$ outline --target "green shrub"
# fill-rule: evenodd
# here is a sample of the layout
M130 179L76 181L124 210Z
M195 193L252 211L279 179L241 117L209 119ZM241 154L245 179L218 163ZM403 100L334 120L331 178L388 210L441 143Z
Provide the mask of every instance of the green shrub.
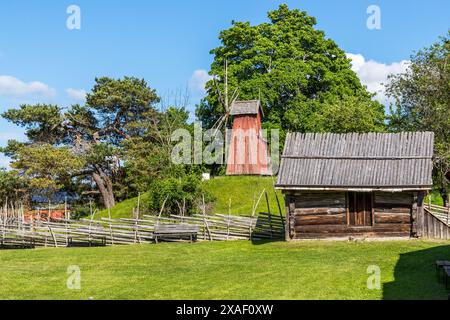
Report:
M192 174L188 174L180 178L171 177L166 179L156 180L150 185L150 192L149 207L152 212L159 213L164 203L163 215L184 213L188 216L201 211L200 206L202 203L202 197L205 196L205 203L209 203L213 200L213 196L209 192L205 190L204 185L200 178L196 175Z
M74 206L76 207L72 208L70 215L71 219L78 220L80 219L89 217L91 213L91 208L88 206Z

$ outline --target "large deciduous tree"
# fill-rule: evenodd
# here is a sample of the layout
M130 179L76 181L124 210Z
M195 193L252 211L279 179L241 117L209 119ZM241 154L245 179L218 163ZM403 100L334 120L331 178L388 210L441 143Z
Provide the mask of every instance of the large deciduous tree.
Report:
M419 51L411 57L411 62L406 72L402 74L391 76L387 88L388 95L395 101L389 119L389 126L391 131L434 131L435 137L434 180L447 206L450 180L450 32L430 47Z
M114 79L103 77L97 79L92 91L87 95L85 106L75 105L66 110L54 105L23 105L18 109L11 109L4 113L3 117L16 124L25 128L29 141L23 144L11 141L4 151L13 158L13 168L19 169L24 174L30 177L44 189L61 187L61 182L68 180L67 175L71 177L88 177L97 187L105 207L109 208L115 205L114 184L122 175L123 142L143 134L142 128L136 124L148 121L155 113L154 104L159 102L159 98L154 90L150 88L144 80L131 77L126 77L122 79ZM48 168L51 162L55 163L52 168ZM35 160L36 164L31 163Z
M316 20L305 12L297 10L290 10L286 5L282 5L276 10L268 13L270 22L254 26L247 22L234 22L231 28L220 33L222 45L210 51L214 56L210 74L215 77L207 83L207 96L197 108L196 114L207 126L212 126L224 112L223 108L224 78L224 64L228 62L228 74L229 92L233 93L237 88L240 99L261 99L265 113L265 127L270 128L279 128L283 131L334 131L341 132L356 131L363 132L384 130L384 107L379 103L372 100L373 95L367 92L366 88L362 86L357 76L351 69L351 62L333 40L326 38L324 32L315 29ZM345 119L345 126L340 126L336 123L332 123L328 120L336 116Z

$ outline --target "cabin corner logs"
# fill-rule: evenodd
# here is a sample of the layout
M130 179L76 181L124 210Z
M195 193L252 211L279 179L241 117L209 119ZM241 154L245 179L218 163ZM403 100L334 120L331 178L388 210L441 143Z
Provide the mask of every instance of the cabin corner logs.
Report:
M335 192L315 191L288 191L285 198L286 204L286 240L350 237L419 237L423 235L422 229L424 213L423 208L424 191L391 193L387 192Z

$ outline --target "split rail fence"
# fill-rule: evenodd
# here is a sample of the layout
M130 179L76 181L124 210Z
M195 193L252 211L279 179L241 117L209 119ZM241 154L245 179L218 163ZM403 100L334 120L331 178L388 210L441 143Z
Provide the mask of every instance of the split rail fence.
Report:
M200 241L264 240L275 239L282 239L284 232L284 218L266 213L262 213L253 217L236 216L216 214L185 216L172 215L168 217L145 215L141 218L129 219L114 219L104 218L100 220L88 219L75 220L67 219L54 219L50 221L32 220L27 222L19 216L0 216L0 248L60 247L71 246L101 246L134 244L155 243L155 226L170 226L176 235L178 230L186 230L186 226L195 226L198 231L196 238ZM166 241L185 241L190 240L185 238L167 237Z

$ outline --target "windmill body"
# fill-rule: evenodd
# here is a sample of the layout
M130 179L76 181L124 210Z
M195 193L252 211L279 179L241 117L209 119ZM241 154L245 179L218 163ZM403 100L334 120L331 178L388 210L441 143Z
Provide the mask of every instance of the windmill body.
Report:
M230 112L230 116L232 116L232 129L230 137L226 175L271 175L270 164L267 141L265 141L262 134L261 119L263 114L259 100L250 100L248 101L236 101L231 105Z

